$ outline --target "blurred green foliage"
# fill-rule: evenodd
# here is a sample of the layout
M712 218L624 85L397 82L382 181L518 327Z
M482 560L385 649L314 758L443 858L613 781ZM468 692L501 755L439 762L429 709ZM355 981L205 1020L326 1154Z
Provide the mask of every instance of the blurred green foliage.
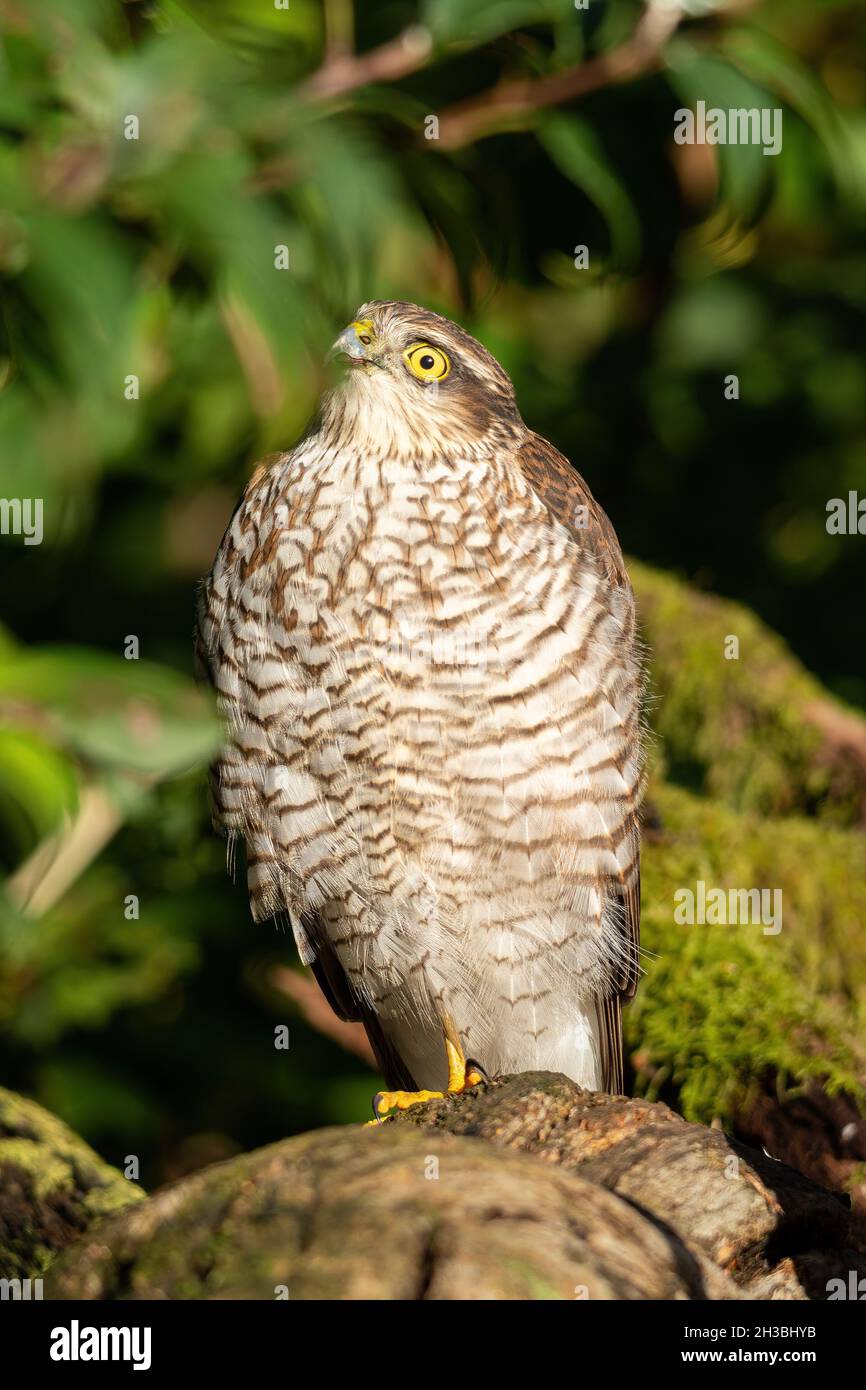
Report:
M316 404L324 349L362 299L393 296L424 302L466 322L512 372L525 419L564 450L586 476L630 552L754 608L834 692L865 706L862 538L826 534L826 500L866 486L866 369L861 348L866 289L866 12L853 0L772 0L728 8L691 0L660 61L574 100L526 109L460 143L425 139L425 123L487 93L500 77L535 82L628 45L643 8L636 0L472 0L290 0L163 0L2 0L0 66L0 497L44 499L43 545L0 535L0 865L10 878L0 912L0 1022L6 1083L35 1093L114 1160L138 1152L144 1182L322 1121L362 1117L375 1084L361 1064L303 1025L270 985L271 966L290 958L290 940L249 920L243 884L225 880L222 845L209 833L203 767L217 737L212 711L189 677L194 590L256 457L294 441ZM675 146L673 111L701 99L710 105L782 107L785 142L777 158L748 146ZM754 786L739 759L716 762L706 791L723 796ZM669 664L666 690L708 748L691 685L675 689ZM773 771L763 767L754 804L778 811ZM345 56L380 51L399 61L378 74ZM824 792L815 769L794 809L808 813ZM693 785L675 736L667 774ZM291 1023L291 1051L273 1049L273 1026ZM64 845L66 876L58 888L51 856ZM35 917L24 900L34 890L52 901ZM725 400L724 378L739 376L740 400ZM575 246L589 247L589 268L575 269ZM126 660L129 636L138 638L141 659Z

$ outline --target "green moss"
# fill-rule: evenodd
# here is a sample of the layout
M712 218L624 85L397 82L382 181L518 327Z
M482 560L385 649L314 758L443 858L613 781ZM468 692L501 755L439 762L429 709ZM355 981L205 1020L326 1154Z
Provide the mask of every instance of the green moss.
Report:
M67 1160L45 1148L40 1142L18 1137L0 1140L0 1169L14 1167L27 1174L32 1195L37 1200L44 1200L56 1192L74 1185L74 1170Z
M626 1039L638 1066L638 1090L652 1097L663 1091L691 1119L729 1118L748 1101L751 1089L773 1078L782 1089L816 1078L863 1099L866 1080L866 855L861 827L866 797L862 757L851 757L851 746L866 750L866 724L827 694L755 615L739 605L699 592L671 576L634 562L630 567L650 658L650 719L655 735L643 860L642 911L645 979L625 1018ZM702 881L710 888L782 890L782 931L766 936L759 925L677 925L674 893ZM726 659L726 642L738 638L740 659Z
M66 1125L37 1104L0 1087L0 1277L23 1278L41 1276L69 1241L87 1230L95 1220L143 1199L144 1191L106 1163Z
M625 1012L626 1041L638 1067L637 1091L650 1097L672 1089L685 1117L706 1122L717 1116L729 1119L748 1098L751 1088L773 1074L784 1087L818 1077L830 1088L862 1096L866 1065L863 1032L866 992L866 937L859 926L866 918L862 835L799 818L771 819L745 814L671 786L653 783L648 797L660 827L645 838L642 913L645 976L635 1002ZM700 879L709 887L781 889L782 928L778 935L764 935L761 925L679 925L674 919L676 890L694 889Z
M630 561L643 634L650 649L651 687L650 722L661 740L657 751L668 779L742 809L772 814L806 813L842 825L855 824L862 816L866 793L862 764L828 745L826 718L856 723L856 716L835 700L801 666L778 637L745 607L698 591L670 575ZM726 640L733 636L739 641L739 659L725 659Z

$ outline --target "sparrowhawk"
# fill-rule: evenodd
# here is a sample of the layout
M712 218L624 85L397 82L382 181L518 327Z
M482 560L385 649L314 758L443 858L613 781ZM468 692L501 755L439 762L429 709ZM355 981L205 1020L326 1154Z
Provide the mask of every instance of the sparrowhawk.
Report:
M249 896L255 920L287 913L301 955L339 1016L362 1021L390 1087L384 1106L406 1103L404 1092L456 1090L479 1075L467 1056L492 1075L536 1068L561 1071L590 1089L622 1088L621 1000L633 995L638 971L641 670L632 592L613 527L567 459L523 423L509 376L489 352L453 322L411 303L366 303L334 346L347 369L300 443L257 469L233 515L200 598L197 647L227 723L226 745L211 775L215 823L230 841L245 840Z

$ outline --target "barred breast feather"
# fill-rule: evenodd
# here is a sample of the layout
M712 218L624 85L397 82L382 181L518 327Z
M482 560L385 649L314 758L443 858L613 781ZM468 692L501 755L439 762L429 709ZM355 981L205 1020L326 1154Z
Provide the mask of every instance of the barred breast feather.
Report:
M548 443L525 429L493 450L451 449L438 463L412 454L319 430L257 472L230 524L200 599L198 649L227 723L226 746L211 775L215 824L231 841L244 840L250 901L256 921L287 913L300 951L339 1013L364 1021L390 1086L442 1088L446 1073L440 1019L451 1018L466 1051L492 1074L535 1068L563 1071L592 1088L622 1088L620 1002L634 992L638 966L639 901L640 665L632 594L612 527L578 475Z

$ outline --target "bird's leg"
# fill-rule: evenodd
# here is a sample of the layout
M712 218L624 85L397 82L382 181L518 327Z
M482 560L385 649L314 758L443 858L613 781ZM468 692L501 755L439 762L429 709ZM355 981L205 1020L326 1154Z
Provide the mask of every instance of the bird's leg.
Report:
M379 1122L389 1111L406 1109L429 1100L443 1098L447 1095L456 1095L488 1079L479 1064L465 1057L458 1035L450 1018L445 1016L442 1022L448 1069L447 1092L429 1090L380 1092L374 1097L373 1104L375 1119L373 1123Z

